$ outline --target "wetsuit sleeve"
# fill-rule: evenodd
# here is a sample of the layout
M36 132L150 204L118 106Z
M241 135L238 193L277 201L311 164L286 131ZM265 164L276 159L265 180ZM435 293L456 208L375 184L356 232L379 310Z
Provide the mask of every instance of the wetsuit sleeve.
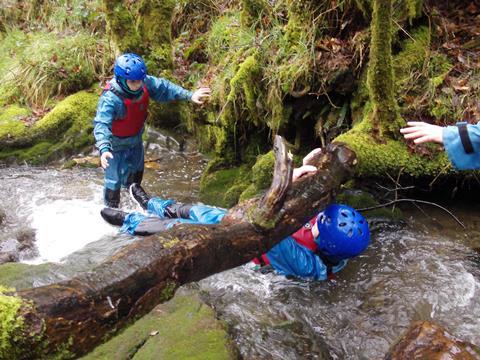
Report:
M93 121L94 129L95 145L101 154L107 151L112 151L111 139L112 137L112 123L113 119L115 119L117 111L116 109L117 107L115 101L111 95L110 97L110 92L105 92L100 98L97 107L96 115Z
M443 129L443 134L442 134L444 146L448 156L454 167L459 170L480 169L480 123L475 125L459 123L455 126L449 126Z
M266 255L270 263L279 275L293 276L317 280L327 280L327 268L320 258L313 252L297 243L290 235L272 248Z
M151 76L147 76L145 83L149 92L150 96L156 101L161 102L165 102L175 100L190 100L193 94L192 92L183 88L182 87L162 78L158 78Z

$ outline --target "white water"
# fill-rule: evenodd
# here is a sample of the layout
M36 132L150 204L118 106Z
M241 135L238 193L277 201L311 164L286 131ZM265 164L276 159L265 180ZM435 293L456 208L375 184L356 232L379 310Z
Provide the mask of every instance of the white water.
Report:
M24 262L31 264L38 264L46 262L61 262L63 258L72 253L83 248L86 245L101 238L106 235L113 235L117 233L118 229L111 226L102 220L99 215L102 208L100 196L96 196L95 200L76 199L72 200L52 200L41 197L32 204L32 220L31 225L36 233L36 244L40 255L36 258ZM101 189L96 193L101 195Z

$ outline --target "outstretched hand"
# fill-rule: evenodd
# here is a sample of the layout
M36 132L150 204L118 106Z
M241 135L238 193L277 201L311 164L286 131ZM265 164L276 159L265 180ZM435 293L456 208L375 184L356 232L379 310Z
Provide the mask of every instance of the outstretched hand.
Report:
M311 165L302 165L302 166L293 170L292 181L293 183L301 177L308 174L314 174L317 170L317 168L315 166Z
M211 89L207 87L201 87L194 92L191 98L191 101L197 104L202 104L211 97Z
M415 144L419 144L429 142L433 142L443 144L443 127L422 122L407 122L407 127L399 130L404 136L405 139L413 140Z
M293 169L292 182L294 182L300 178L305 175L313 174L317 171L317 167L312 164L314 164L317 157L321 152L321 148L316 148L304 157L302 163L304 164L298 168Z
M303 165L312 165L314 164L317 157L322 151L322 149L321 148L317 148L313 150L303 158Z
M101 165L103 169L106 169L109 165L108 159L113 159L113 155L111 152L107 151L103 153L102 152L100 159Z

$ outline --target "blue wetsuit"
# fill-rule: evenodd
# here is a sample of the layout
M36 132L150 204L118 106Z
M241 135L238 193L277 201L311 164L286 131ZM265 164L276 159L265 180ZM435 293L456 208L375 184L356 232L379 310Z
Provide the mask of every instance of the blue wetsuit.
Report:
M327 266L321 258L320 254L313 250L313 244L306 246L302 245L302 241L301 236L304 240L309 233L309 222L304 227L293 234L287 237L262 256L279 274L299 277L317 280L326 280L328 276ZM165 200L158 198L151 198L147 205L148 216L138 212L128 214L122 227L122 231L132 234L141 234L143 235L157 233L171 228L175 225L180 223L201 224L219 224L227 211L224 209L203 205L195 205L189 206L188 212L184 213L183 218L170 218L165 216L167 207L175 203L171 200ZM347 260L343 260L331 268L333 273L340 271L347 264Z
M98 102L96 115L93 121L94 125L94 135L97 147L101 154L107 151L113 153L113 159L109 159L109 165L105 171L105 202L107 206L117 207L120 198L119 193L121 186L127 187L132 182L140 183L142 179L144 166L144 152L142 139L143 127L134 135L123 137L112 135L112 126L114 122L127 117L127 111L124 101L130 97L121 87L115 78L108 83L111 90L104 91ZM164 79L147 76L144 83L149 97L158 102L165 102L175 100L190 100L193 93ZM143 97L143 90L132 102Z
M454 167L459 170L480 169L480 123L474 125L461 122L454 126L448 126L443 129L443 143L448 156Z

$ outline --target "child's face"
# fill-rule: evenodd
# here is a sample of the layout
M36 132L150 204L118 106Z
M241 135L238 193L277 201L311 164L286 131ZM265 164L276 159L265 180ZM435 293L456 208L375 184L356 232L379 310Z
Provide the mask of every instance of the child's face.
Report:
M127 78L126 83L130 90L134 91L138 91L143 85L143 81L141 80L128 80Z

